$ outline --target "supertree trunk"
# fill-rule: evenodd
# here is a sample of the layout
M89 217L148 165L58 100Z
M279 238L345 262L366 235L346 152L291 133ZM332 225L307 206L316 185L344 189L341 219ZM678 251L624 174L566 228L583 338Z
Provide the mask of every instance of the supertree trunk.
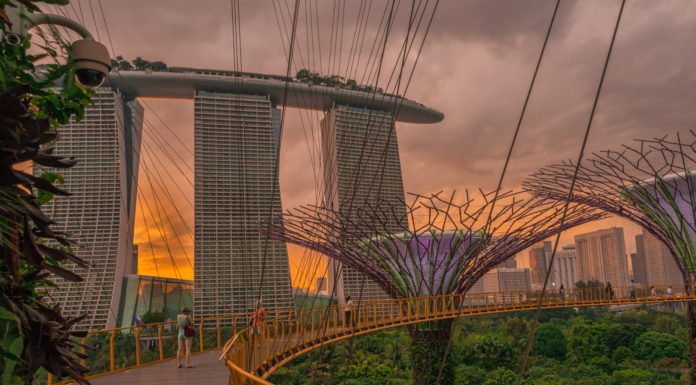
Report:
M440 368L443 367L439 385L450 385L454 383L454 366L450 355L449 354L443 366L442 365L449 339L453 330L453 319L445 319L447 320L431 321L409 326L408 329L412 342L411 349L411 360L413 367L413 385L429 385L436 384Z
M696 385L696 301L688 301L686 307L687 327L689 340L690 354L690 367L688 375L689 384ZM689 282L686 286L686 295L694 293L695 288L692 282L694 282L694 273L689 273Z
M696 385L696 316L696 301L689 301L686 308L687 312L687 326L689 338L690 354L691 352L690 361L690 367L688 376L689 380L689 384Z

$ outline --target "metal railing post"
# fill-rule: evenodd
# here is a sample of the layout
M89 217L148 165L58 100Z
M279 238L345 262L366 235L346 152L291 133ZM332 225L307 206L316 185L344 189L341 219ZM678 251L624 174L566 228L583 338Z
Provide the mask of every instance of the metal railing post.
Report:
M164 360L163 351L162 332L163 326L165 325L161 324L160 324L158 328L158 338L159 352L160 360Z
M336 336L338 332L338 308L336 307L334 308L332 308L332 310L334 321L334 336Z
M217 347L220 348L221 346L221 320L218 316L216 323L217 335Z
M83 366L86 366L86 362L85 358L81 358L80 361ZM86 354L86 352L84 347L83 345L80 349L80 350L82 354ZM83 337L81 340L81 342L84 346L86 342L86 337ZM50 376L50 373L49 374Z
M201 319L199 327L199 334L200 348L200 352L203 352L204 350L203 331L203 325L204 319Z
M135 337L136 351L136 365L140 366L141 362L140 342L140 337L141 327L138 327L136 331Z
M110 341L110 371L114 371L115 366L114 359L114 340L116 331L114 329L111 334Z

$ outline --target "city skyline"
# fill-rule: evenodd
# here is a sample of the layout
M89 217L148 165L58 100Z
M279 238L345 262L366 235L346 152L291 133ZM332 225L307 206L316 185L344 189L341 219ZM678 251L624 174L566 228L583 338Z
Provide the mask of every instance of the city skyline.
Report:
M493 187L499 174L489 170L499 170L514 128L514 121L527 86L552 4L541 0L526 7L511 6L504 9L493 4L472 2L465 5L443 3L430 42L424 53L407 96L443 111L447 117L443 122L424 129L415 125L397 124L405 191L423 193L480 186ZM696 112L680 106L696 92L683 66L696 51L685 39L694 29L685 15L696 13L695 5L685 2L668 2L658 9L650 4L629 5L626 10L627 24L621 32L596 121L598 125L590 137L589 150L597 150L632 138L657 136L664 132L689 128ZM505 187L515 187L527 173L550 162L575 156L579 147L579 136L571 133L584 123L589 106L591 89L595 86L615 7L598 2L566 3L559 11L558 31L550 42L547 60L542 66L538 86L534 92ZM115 52L131 59L137 56L162 60L169 64L213 68L232 68L231 55L214 47L231 45L224 15L203 14L190 10L197 17L181 19L188 4L176 4L177 12L162 12L162 3L148 2L137 15L105 3L113 22L128 25L135 23L146 27L145 33L137 28L114 37ZM293 111L287 117L284 143L281 149L280 185L284 209L314 202L315 193L311 161L300 122L301 112ZM244 68L256 72L283 73L280 37L254 29L272 23L273 10L267 5L242 4L242 13L250 17L242 26L249 42L244 44ZM189 112L193 103L184 101L143 100L148 118L161 129L157 113L184 143L193 143L193 116ZM145 245L140 250L140 263L143 273L152 273L157 259L163 276L174 276L170 260L157 233L149 236L155 245L154 253ZM610 220L576 232L616 225L624 227L627 239L640 232L617 220ZM136 244L149 243L141 218L136 218ZM289 246L291 269L296 276L302 250ZM182 49L166 48L156 42L175 36ZM669 36L674 45L643 44L656 38L651 36ZM206 36L176 33L183 22ZM450 15L478 15L481 21L454 20ZM184 182L184 177L172 174L191 200L193 195ZM188 264L181 251L174 251L173 259L182 267ZM504 28L489 29L487 20L504 20ZM460 63L464 71L451 72L445 63ZM144 21L154 17L162 21L156 27ZM193 222L193 213L184 207L184 217ZM181 237L182 244L192 251L193 243ZM193 163L181 149L183 160L177 164ZM561 245L571 243L571 233L564 236ZM464 146L465 151L450 151L453 145ZM143 197L153 194L143 184ZM193 278L192 271L182 271L184 277ZM632 241L628 243L627 252L635 251ZM166 212L173 222L177 218L174 212ZM630 113L637 118L623 121ZM257 44L262 36L268 44ZM641 81L650 78L655 82Z

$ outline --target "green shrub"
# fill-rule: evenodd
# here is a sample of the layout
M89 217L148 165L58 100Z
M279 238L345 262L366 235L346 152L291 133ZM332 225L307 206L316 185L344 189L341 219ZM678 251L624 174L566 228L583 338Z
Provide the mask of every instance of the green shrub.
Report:
M512 371L506 368L498 367L494 372L490 373L483 385L515 385L517 380L517 375Z
M644 369L632 368L633 369L618 370L613 373L611 377L611 385L650 385L654 384L654 375L649 371Z
M683 358L688 350L685 342L670 334L661 333L650 331L639 336L634 343L634 349L636 358L647 360L653 362L662 358Z
M552 323L540 324L535 333L532 346L534 354L542 355L550 358L554 358L560 360L564 360L567 350L567 341L560 327Z

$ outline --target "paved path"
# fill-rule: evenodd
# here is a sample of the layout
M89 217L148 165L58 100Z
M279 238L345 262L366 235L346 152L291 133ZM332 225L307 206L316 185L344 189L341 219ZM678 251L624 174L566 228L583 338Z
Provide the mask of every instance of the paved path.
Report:
M229 385L229 373L224 361L217 361L221 353L220 350L191 356L191 361L195 368L177 368L176 360L172 360L129 370L124 372L103 376L89 380L94 385L132 385L140 384L144 385L151 384L180 385Z

